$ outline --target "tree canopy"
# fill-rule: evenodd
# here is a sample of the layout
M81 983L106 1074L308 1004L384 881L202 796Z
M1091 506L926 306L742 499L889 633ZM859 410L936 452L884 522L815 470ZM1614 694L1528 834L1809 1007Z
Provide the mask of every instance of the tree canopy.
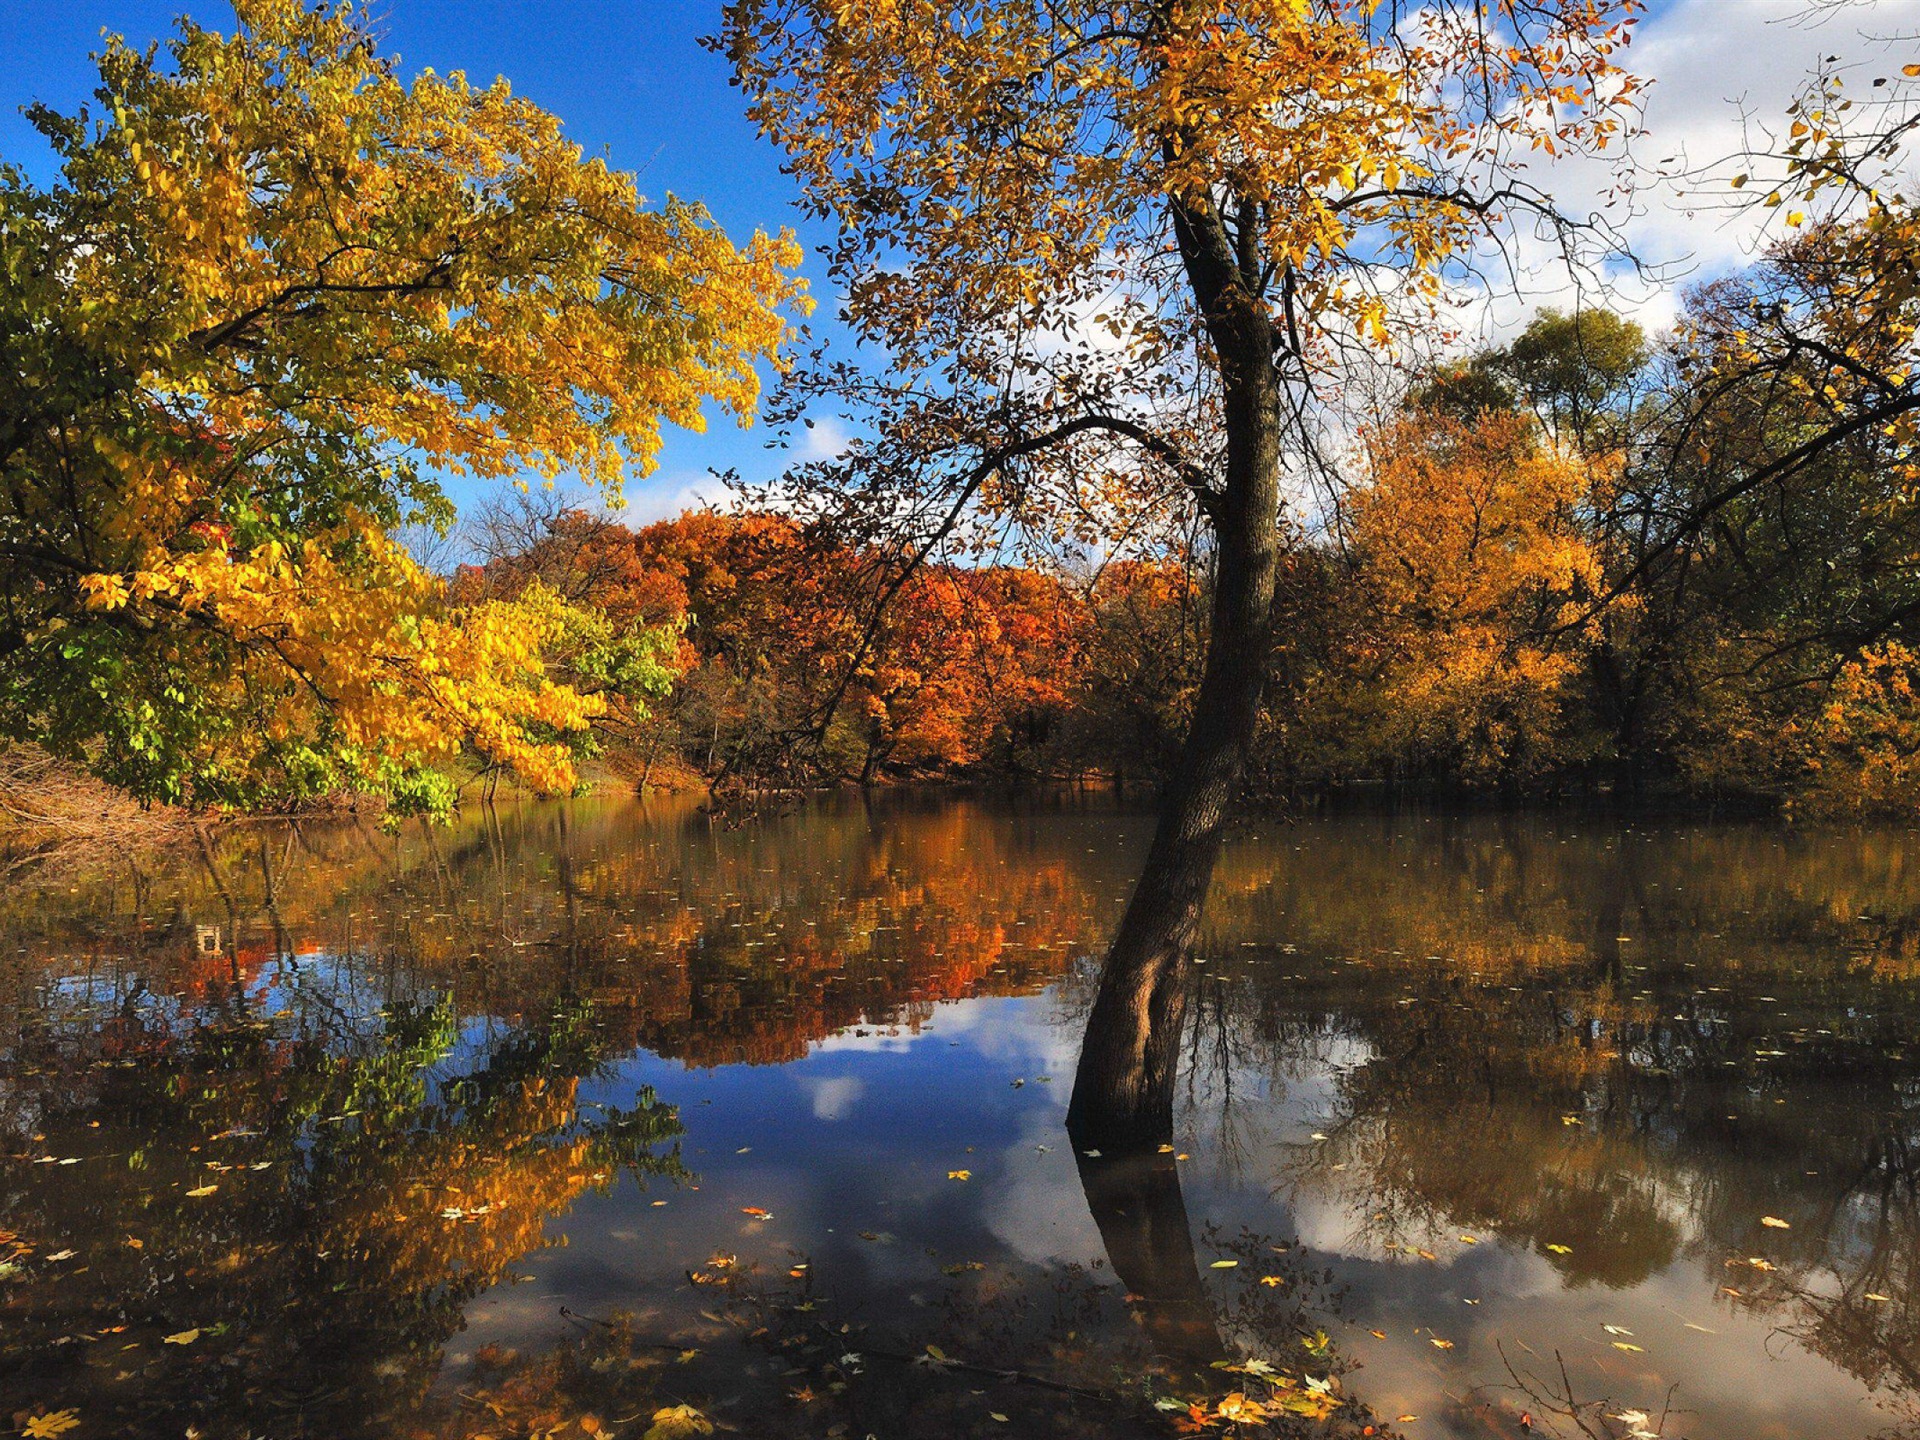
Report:
M554 117L495 82L396 73L359 8L310 9L294 0L241 0L235 35L184 22L164 53L111 40L99 58L98 112L31 114L61 165L57 184L37 188L15 167L0 176L0 728L82 762L144 798L239 804L351 785L431 808L447 800L440 766L466 746L548 791L573 785L570 747L603 703L547 676L544 651L577 628L555 596L535 591L511 604L456 608L391 536L402 522L451 519L436 475L547 478L570 471L617 493L624 475L652 466L663 422L699 428L709 402L744 422L755 410L763 364L781 365L803 299L790 235L732 245L696 203L644 204L631 177L585 156Z

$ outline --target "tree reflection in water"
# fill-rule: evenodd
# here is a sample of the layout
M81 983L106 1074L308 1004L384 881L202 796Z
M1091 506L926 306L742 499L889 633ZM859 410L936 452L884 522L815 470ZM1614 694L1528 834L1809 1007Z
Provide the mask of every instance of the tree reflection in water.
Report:
M1805 1353L1901 1417L1920 1403L1920 1209L1914 1164L1920 907L1904 840L1725 829L1650 837L1509 824L1350 821L1249 837L1228 854L1190 998L1180 1152L1078 1153L1001 1217L985 1173L940 1193L979 1251L938 1255L938 1217L865 1270L832 1258L834 1212L761 1228L804 1253L711 1232L739 1258L712 1286L625 1284L561 1345L560 1296L511 1283L559 1241L602 1246L577 1212L674 1198L741 1221L723 1179L736 1142L695 1160L676 1113L628 1078L635 1057L665 1056L685 1079L805 1063L824 1043L946 1055L950 1001L1006 997L1036 1032L1074 1034L1133 859L1106 814L1066 807L1036 815L911 800L725 831L699 815L590 804L478 813L448 833L386 836L354 826L226 829L184 855L41 879L0 898L0 1391L20 1417L73 1408L92 1434L499 1435L586 1421L638 1435L667 1401L713 1408L745 1434L1163 1433L1184 1418L1153 1400L1272 1399L1318 1383L1398 1394L1424 1373L1343 1312L1343 1282L1412 1306L1444 1303L1473 1246L1527 1267L1535 1327L1595 1296L1683 1301L1716 1366ZM984 1104L991 1035L925 1104L965 1112L965 1144L1065 1154L1056 1102L1005 1114ZM1477 1311L1450 1310L1461 1349L1421 1362L1464 1400L1447 1422L1499 1432L1498 1365L1471 1343ZM1661 1341L1613 1368L1575 1356L1580 1387L1699 1386ZM861 1184L913 1197L911 1135L873 1128ZM521 1352L459 1338L482 1294L531 1322ZM1042 1216L1089 1251L994 1239ZM1305 1215L1337 1275L1285 1232ZM656 1259L675 1276L714 1257L703 1248ZM1270 1361L1294 1388L1277 1392L1242 1364Z

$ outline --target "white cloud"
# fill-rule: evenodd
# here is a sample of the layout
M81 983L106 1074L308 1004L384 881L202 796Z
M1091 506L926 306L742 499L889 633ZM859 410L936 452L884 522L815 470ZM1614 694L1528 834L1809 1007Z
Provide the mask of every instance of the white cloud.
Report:
M634 529L677 516L687 510L709 506L730 510L737 504L737 497L718 479L708 472L677 471L652 477L641 483L627 487L625 508L613 514L616 519Z
M1681 287L1740 268L1765 247L1776 212L1731 207L1729 158L1786 127L1785 109L1821 64L1848 77L1850 93L1869 94L1873 76L1896 74L1920 25L1920 0L1884 0L1816 7L1807 0L1677 0L1642 21L1620 62L1645 81L1644 133L1631 146L1635 168L1644 171L1630 204L1611 201L1607 191L1620 177L1611 162L1574 158L1533 170L1529 178L1551 194L1563 214L1605 216L1623 232L1638 259L1660 268L1653 281L1625 277L1603 301L1657 329L1673 319ZM1580 294L1544 237L1526 237L1520 244L1525 293L1494 298L1487 327L1497 334L1511 333L1541 304L1572 305Z
M852 438L843 423L830 416L814 420L804 431L797 459L803 462L837 459L846 449Z
M813 1117L826 1122L837 1122L846 1118L865 1093L865 1082L856 1076L838 1076L827 1078L801 1078L798 1083L811 1096Z

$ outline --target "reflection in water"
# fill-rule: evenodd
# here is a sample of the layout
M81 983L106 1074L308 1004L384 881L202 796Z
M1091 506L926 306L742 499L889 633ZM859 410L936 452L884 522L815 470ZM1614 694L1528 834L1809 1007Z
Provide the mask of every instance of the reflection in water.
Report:
M1691 1437L1920 1435L1920 1202L1915 1171L1920 888L1908 835L1701 827L1646 833L1569 822L1344 818L1244 835L1223 863L1191 988L1177 1151L1085 1156L1067 1145L1061 1112L1095 961L1125 895L1142 827L1095 805L1041 802L1017 809L902 797L726 830L689 808L592 803L475 814L449 832L235 826L187 852L14 885L0 906L0 1415L72 1412L88 1435L504 1434L583 1421L634 1435L683 1402L747 1434L1161 1433L1241 1405L1354 1393L1346 1418L1415 1435L1514 1435L1527 1398L1505 1394L1503 1354L1559 1355L1579 1396L1657 1410L1673 1385Z
M1148 1152L1114 1156L1080 1156L1077 1161L1088 1207L1116 1276L1137 1299L1144 1325L1161 1352L1206 1364L1227 1357L1216 1327L1213 1303L1201 1281L1176 1162L1172 1154Z

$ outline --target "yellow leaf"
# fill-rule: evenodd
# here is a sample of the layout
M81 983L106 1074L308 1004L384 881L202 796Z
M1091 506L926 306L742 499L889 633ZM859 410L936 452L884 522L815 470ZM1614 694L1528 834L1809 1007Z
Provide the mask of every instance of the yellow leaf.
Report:
M643 1440L689 1440L693 1437L709 1435L715 1430L712 1422L693 1406L683 1404L657 1410L652 1417L652 1424L644 1434Z

